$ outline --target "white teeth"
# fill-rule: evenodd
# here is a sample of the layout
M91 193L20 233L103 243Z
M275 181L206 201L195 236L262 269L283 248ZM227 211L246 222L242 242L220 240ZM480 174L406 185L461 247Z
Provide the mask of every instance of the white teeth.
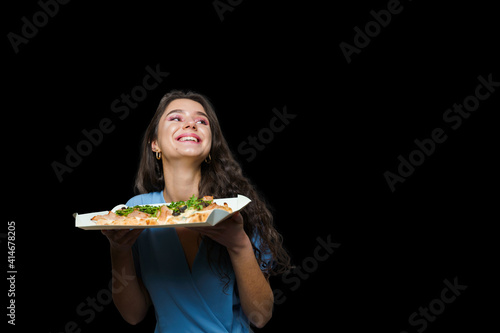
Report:
M198 142L198 140L196 138L187 136L186 137L182 137L178 140L181 141L193 141Z

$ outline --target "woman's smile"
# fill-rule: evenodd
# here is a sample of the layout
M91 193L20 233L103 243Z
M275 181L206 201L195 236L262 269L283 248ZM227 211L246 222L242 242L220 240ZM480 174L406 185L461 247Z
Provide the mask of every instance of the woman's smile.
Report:
M176 140L180 142L191 143L191 144L193 143L197 144L201 143L202 140L201 139L197 134L193 133L183 133L176 138Z

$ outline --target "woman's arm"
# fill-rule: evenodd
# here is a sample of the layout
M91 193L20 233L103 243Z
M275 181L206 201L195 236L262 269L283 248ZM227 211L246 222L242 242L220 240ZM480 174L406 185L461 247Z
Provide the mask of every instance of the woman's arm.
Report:
M247 236L247 241L243 241L239 246L228 250L236 277L239 294L243 310L250 322L258 328L262 328L272 317L274 298L272 290L268 281L265 277L260 268L257 261L250 241Z
M252 324L259 328L263 327L271 318L274 300L273 293L269 283L260 268L254 253L251 242L243 228L243 217L238 213L228 220L209 228L192 228L211 238L227 248L235 274L242 308L245 314Z
M112 290L113 300L122 317L129 323L134 325L142 321L146 315L151 302L149 294L141 280L137 277L135 269L131 247L134 243L142 231L142 229L134 230L103 230L102 233L110 240L110 250L113 276L112 283Z

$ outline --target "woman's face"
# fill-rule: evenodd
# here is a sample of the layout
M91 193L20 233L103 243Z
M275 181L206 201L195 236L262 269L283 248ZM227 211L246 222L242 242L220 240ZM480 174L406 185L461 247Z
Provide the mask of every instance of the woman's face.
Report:
M201 163L209 154L211 147L211 132L208 117L202 105L195 101L188 99L177 99L170 102L163 114L158 125L158 140L152 143L153 152L159 149L166 160L170 160L182 158L193 158L197 160Z

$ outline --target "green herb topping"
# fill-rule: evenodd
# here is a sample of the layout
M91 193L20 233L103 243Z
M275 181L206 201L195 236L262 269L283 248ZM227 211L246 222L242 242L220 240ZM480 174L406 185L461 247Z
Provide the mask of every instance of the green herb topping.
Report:
M186 201L182 201L174 202L166 206L173 211L173 215L177 216L184 212L185 210L189 209L200 210L206 207L212 203L212 200L206 201L199 199L194 195L190 199ZM149 214L152 216L156 216L160 210L162 206L153 206L147 205L141 206L138 205L134 206L120 209L115 212L118 215L122 216L126 216L136 210Z
M138 205L134 206L120 209L116 211L116 214L122 216L127 216L135 210L138 210L145 213L149 214L153 216L157 216L156 215L162 206L153 206L147 205L141 206Z
M174 210L173 211L172 215L177 216L184 212L185 210L190 209L197 210L201 210L205 207L206 207L212 203L212 200L206 201L199 199L194 195L192 195L190 199L186 201L180 201L172 203L167 207L172 210Z

